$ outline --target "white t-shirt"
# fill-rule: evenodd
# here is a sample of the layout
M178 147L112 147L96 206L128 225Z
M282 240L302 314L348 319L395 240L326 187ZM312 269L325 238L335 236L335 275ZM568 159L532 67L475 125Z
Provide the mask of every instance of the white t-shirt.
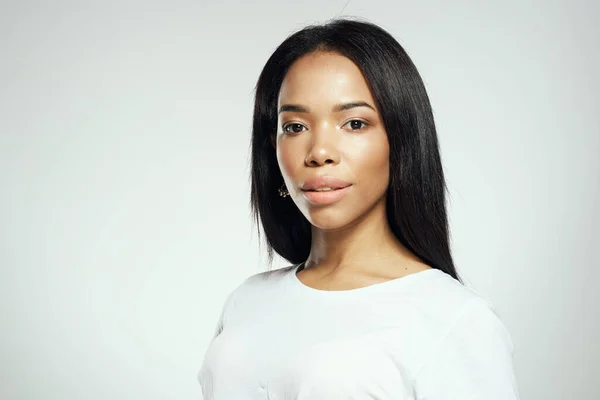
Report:
M431 269L357 289L338 291L318 290L305 285L296 276L297 265L259 273L248 278L232 291L225 302L215 335L208 348L198 375L204 400L346 400L350 399L405 400L513 400L519 398L513 363L513 344L508 332L489 301L440 270Z

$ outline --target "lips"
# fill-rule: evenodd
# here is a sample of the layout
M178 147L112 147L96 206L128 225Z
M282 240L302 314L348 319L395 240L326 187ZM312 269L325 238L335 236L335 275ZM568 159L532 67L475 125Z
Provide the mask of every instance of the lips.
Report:
M332 204L338 201L346 195L352 185L348 182L340 179L328 176L321 176L312 178L306 181L301 186L304 196L311 204L322 206Z
M317 191L336 190L345 188L351 185L351 183L334 177L328 176L319 176L306 180L301 186L302 191Z

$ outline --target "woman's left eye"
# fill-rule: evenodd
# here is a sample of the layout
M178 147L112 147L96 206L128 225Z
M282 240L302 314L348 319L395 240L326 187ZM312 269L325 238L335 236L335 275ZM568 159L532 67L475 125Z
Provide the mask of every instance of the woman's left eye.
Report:
M352 130L360 130L364 129L367 125L367 123L361 120L359 120L355 119L355 120L348 121L344 126L348 125Z

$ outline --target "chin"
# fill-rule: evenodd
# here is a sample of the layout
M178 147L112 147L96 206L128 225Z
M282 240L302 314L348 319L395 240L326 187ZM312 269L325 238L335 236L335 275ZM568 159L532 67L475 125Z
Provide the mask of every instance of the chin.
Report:
M351 224L355 220L356 216L350 211L339 208L335 210L335 206L327 206L329 207L311 208L303 212L303 213L309 222L315 227L322 230L335 230L343 228Z

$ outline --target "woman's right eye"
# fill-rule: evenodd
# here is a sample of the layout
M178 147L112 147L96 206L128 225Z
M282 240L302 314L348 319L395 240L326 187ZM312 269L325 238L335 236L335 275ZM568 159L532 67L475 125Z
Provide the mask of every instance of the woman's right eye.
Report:
M283 126L283 131L287 133L299 133L303 131L303 127L304 129L307 128L303 125L298 123L290 123Z

